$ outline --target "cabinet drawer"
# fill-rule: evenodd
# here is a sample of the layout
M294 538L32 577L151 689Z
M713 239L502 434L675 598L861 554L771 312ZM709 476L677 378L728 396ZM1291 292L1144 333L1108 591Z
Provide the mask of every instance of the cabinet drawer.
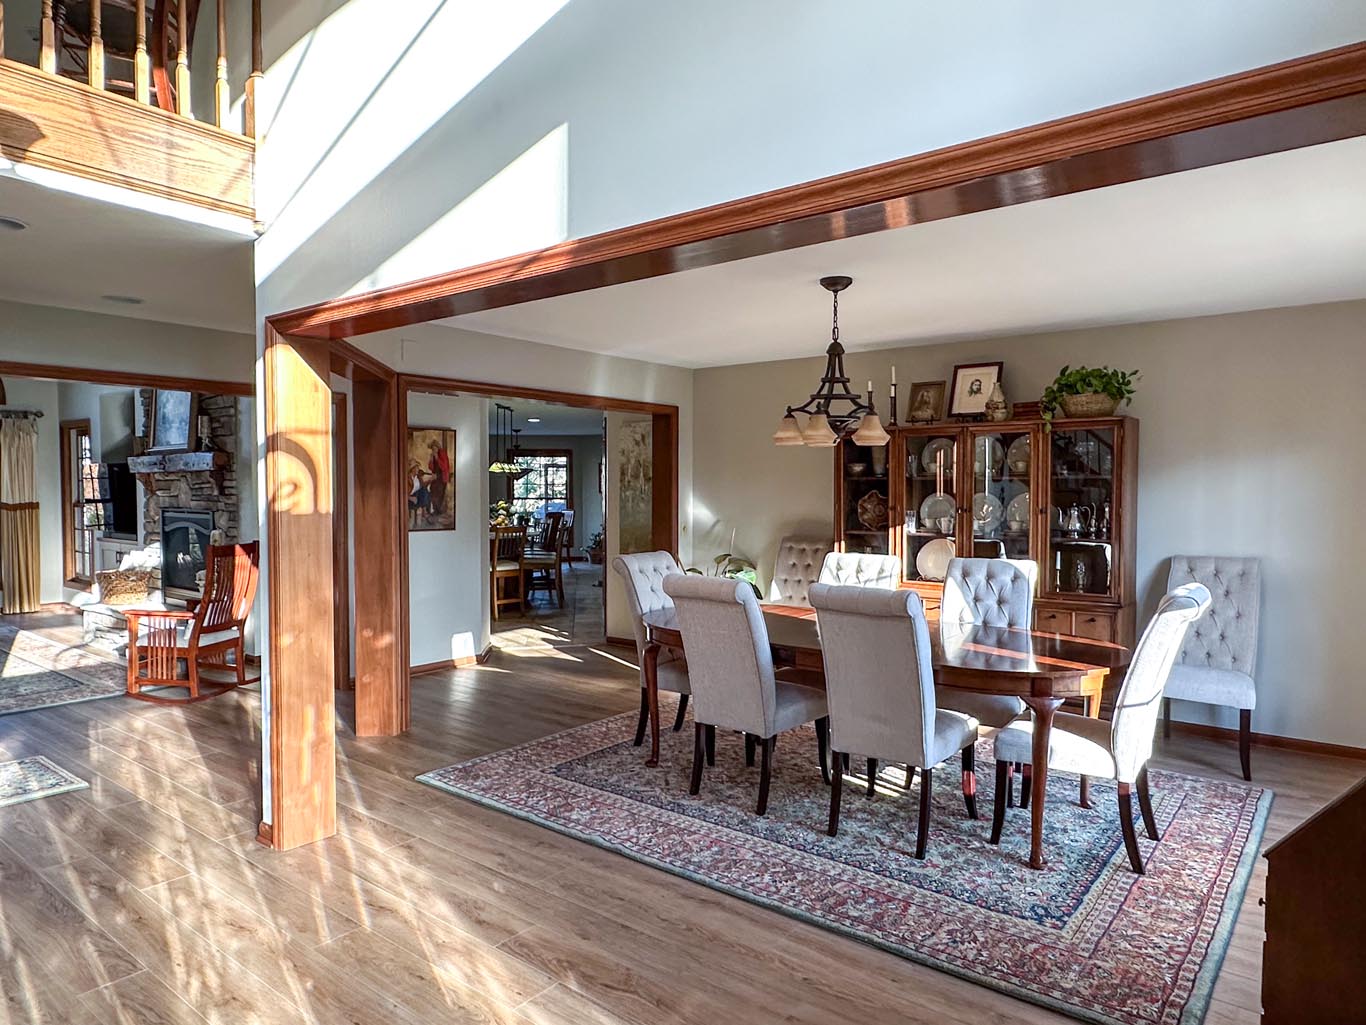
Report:
M1037 630L1041 631L1068 634L1072 633L1072 616L1070 612L1042 609L1036 609L1035 617Z
M1100 641L1111 642L1115 641L1116 631L1115 617L1111 614L1079 611L1073 614L1073 627L1072 631L1074 635Z

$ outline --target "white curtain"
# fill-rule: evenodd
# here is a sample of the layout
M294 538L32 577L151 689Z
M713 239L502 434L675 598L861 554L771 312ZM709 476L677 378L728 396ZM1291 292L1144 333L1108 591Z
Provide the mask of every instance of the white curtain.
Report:
M3 591L3 604L0 609L5 614L37 611L40 606L40 569L39 518L36 479L37 426L31 419L0 418L0 587Z

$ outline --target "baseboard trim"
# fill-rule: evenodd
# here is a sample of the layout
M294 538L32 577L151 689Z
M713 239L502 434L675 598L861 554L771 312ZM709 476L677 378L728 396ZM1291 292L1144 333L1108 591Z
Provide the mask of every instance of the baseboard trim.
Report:
M1366 748L1253 732L1250 739L1254 745L1357 760L1366 760ZM1172 726L1173 733L1182 733L1236 743L1239 737L1238 729L1202 724L1173 721Z
M258 823L257 842L267 847L273 847L273 829L272 824L263 821Z
M475 655L463 656L457 659L444 660L417 665L410 667L410 676L417 676L440 671L485 664L491 656L493 648L492 643Z
M626 639L609 635L604 639L607 645L619 646L634 649L635 645L634 639Z

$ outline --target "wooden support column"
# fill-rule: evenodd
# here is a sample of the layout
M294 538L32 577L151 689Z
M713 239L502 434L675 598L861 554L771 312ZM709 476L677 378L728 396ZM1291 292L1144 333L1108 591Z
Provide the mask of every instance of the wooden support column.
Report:
M329 353L327 343L281 335L267 325L265 361L266 479L268 502L267 536L269 597L271 842L276 849L290 849L336 833L336 781L332 582L333 537L332 492L332 413Z
M354 569L356 636L355 730L358 736L390 736L409 729L409 647L406 573L407 545L401 440L406 422L406 393L400 391L395 374L386 368L355 366L352 380Z
M678 557L679 541L678 412L674 410L668 413L656 413L652 415L652 507L652 544L658 550L668 550Z
M146 34L146 0L135 0L135 42L134 65L134 86L135 98L139 103L150 104L150 77L151 73Z

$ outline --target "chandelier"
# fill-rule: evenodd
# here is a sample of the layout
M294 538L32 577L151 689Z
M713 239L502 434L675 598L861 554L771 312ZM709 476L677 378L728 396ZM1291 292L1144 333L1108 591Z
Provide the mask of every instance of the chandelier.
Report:
M844 370L844 349L839 339L838 312L838 294L852 284L852 278L845 276L828 276L820 279L820 285L832 294L832 340L826 351L827 365L817 389L802 405L788 406L773 440L776 445L789 446L834 447L844 436L851 436L855 444L874 447L886 445L890 439L874 409L872 387L870 380L867 402L849 388L849 379ZM805 427L800 426L796 417L798 413L808 416Z
M514 439L520 434L520 430L512 427L513 408L501 403L495 403L495 429L491 447L493 455L487 472L504 475L511 480L520 479L531 472L531 468L520 466L516 461L520 453L520 441Z

